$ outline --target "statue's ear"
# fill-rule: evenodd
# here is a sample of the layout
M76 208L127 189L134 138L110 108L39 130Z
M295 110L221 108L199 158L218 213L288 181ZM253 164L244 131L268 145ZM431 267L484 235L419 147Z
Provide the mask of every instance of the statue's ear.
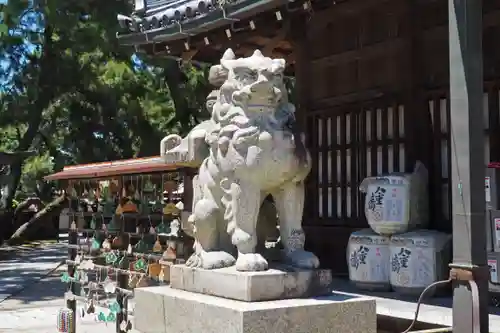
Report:
M228 71L231 66L230 65L231 60L233 60L236 58L234 53L232 49L230 48L228 48L224 53L220 61L221 66Z
M224 53L221 59L228 60L233 60L235 59L235 55L232 49L230 48L228 48Z

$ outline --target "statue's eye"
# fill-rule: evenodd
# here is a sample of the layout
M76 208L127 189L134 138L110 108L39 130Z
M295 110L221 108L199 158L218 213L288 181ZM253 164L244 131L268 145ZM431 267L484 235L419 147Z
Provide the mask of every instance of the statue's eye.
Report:
M279 72L278 73L274 73L273 76L274 79L277 80L282 80L283 78L283 73Z
M250 70L248 71L247 71L246 75L248 79L252 80L256 80L258 77L258 73L259 72Z

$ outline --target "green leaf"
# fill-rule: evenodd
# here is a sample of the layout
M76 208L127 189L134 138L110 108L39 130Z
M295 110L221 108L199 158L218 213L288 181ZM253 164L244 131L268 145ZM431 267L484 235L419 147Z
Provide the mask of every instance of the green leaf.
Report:
M0 23L0 37L1 37L8 34L8 26L6 24Z

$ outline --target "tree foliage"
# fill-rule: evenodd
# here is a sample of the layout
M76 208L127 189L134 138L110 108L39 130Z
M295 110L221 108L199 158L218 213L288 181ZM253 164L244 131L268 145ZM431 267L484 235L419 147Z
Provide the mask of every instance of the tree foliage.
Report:
M140 57L134 54L133 48L120 46L115 37L117 27L116 14L131 12L130 1L60 0L8 0L6 4L0 5L0 131L5 134L0 138L0 150L12 151L36 150L37 155L12 166L13 185L8 194L10 203L15 196L47 195L46 186L41 180L45 174L62 169L63 165L157 155L161 138L171 132L185 134L203 114L204 102L207 91L206 68L196 68L190 65L180 66L176 60Z

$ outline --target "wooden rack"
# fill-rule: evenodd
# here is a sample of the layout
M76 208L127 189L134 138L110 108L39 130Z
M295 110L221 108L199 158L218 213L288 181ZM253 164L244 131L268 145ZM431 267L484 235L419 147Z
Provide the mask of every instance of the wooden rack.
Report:
M114 213L98 211L71 211L66 213L70 218L71 223L68 232L68 256L66 262L69 269L64 277L69 283L66 304L67 308L71 310L75 319L78 315L77 306L77 301L85 301L85 297L80 296L80 290L85 287L78 277L84 269L80 266L83 260L93 260L92 268L96 276L111 275L116 285L115 291L116 299L120 311L116 313L116 333L126 333L130 328L130 324L126 329L121 325L123 321L128 322L128 316L133 313L128 308L128 301L133 295L134 285L133 280L145 281L149 284L161 284L169 282L169 268L171 264L184 262L192 252L193 239L183 232L181 228L181 214L165 214L161 212L147 213L139 211L135 213L126 212ZM114 201L121 204L123 196L121 189L127 184L124 176L118 179L119 189ZM106 261L107 256L113 256L128 263L127 267L117 265ZM94 180L83 179L81 185L76 181L70 181L69 185L82 189L87 190L87 184ZM71 198L70 207L75 208L80 206L80 197L73 194ZM141 260L146 266L146 270L137 270L129 264ZM75 320L72 320L71 332L76 332ZM178 220L177 228L172 228L172 220ZM191 198L182 198L182 202L190 202ZM155 267L155 272L147 272L150 267ZM88 240L85 244L81 244L82 239ZM161 187L163 191L163 174ZM140 176L134 176L136 180ZM139 186L139 180L135 185Z

